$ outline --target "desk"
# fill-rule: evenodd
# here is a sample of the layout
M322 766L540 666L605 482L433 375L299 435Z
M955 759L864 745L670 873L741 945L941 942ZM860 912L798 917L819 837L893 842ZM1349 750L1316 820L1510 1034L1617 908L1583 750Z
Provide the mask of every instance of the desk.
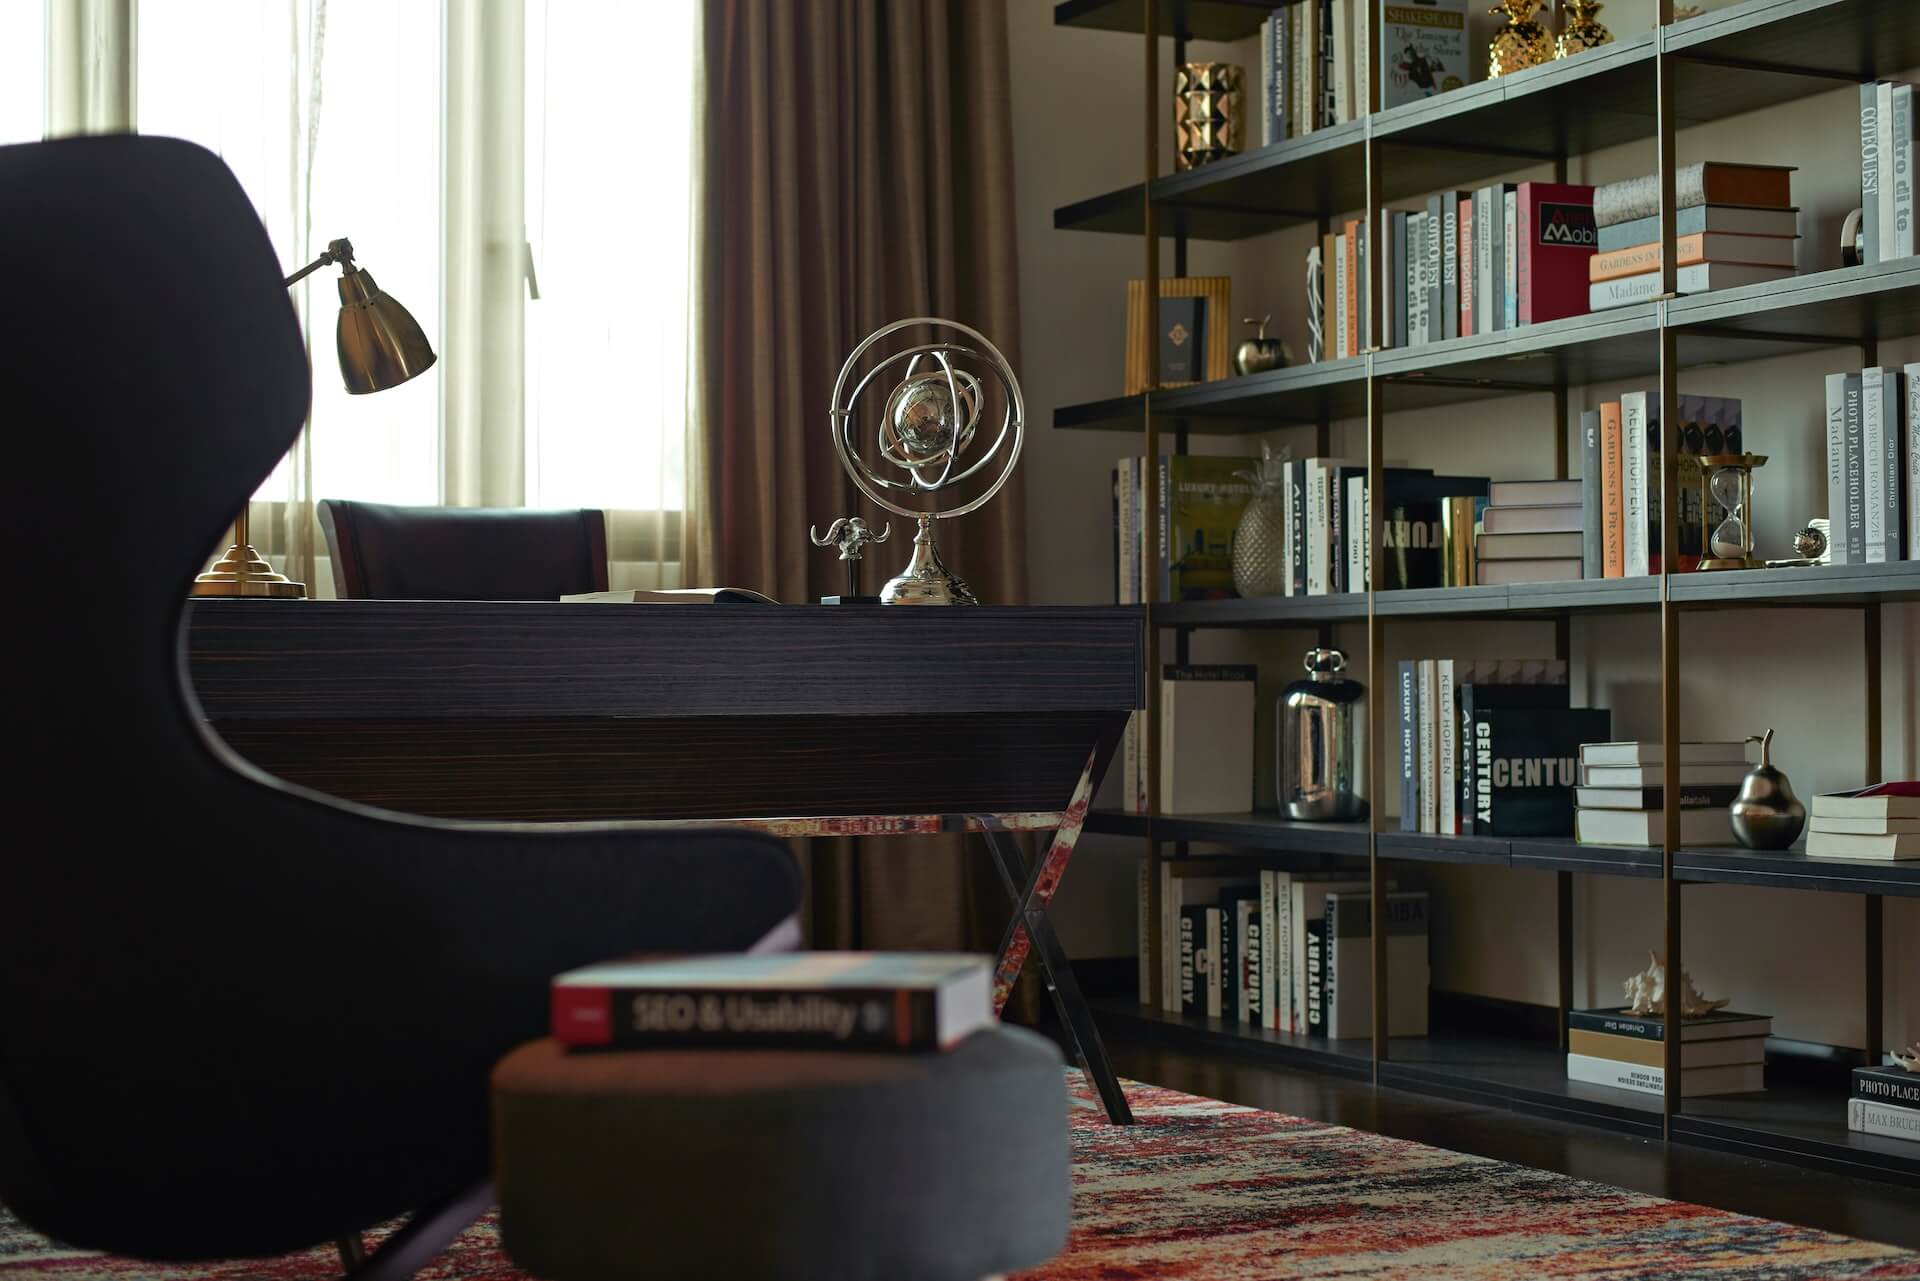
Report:
M1131 1117L1046 910L1071 858L1093 792L1142 694L1143 637L1137 609L665 606L572 603L196 600L188 613L188 669L204 715L235 751L271 774L334 796L397 811L486 822L633 821L662 826L741 822L789 836L978 830L1015 905L997 958L996 1003L1002 1006L1029 954L1035 953L1079 1061L1117 1122ZM1053 829L1047 852L1030 868L1007 832Z

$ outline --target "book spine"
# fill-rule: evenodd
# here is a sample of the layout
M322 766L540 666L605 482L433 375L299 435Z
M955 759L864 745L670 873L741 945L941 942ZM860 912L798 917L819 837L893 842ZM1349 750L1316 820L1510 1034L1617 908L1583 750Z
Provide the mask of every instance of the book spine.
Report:
M1905 511L1907 559L1920 561L1920 364L1909 364L1903 369L1905 414L1904 431L1906 442L1906 498Z
M1658 1095L1664 1094L1664 1074L1662 1070L1620 1061L1570 1053L1568 1057L1567 1075L1570 1080Z
M1335 307L1334 316L1334 354L1336 358L1344 358L1352 354L1348 346L1348 335L1346 317L1349 304L1350 283L1349 274L1349 236L1343 232L1335 236L1335 277L1333 293Z
M1849 564L1865 564L1864 465L1862 403L1863 378L1860 374L1847 374L1845 397L1845 474L1846 480L1844 533Z
M1516 302L1513 314L1514 325L1532 324L1534 320L1532 301L1534 254L1536 243L1535 225L1538 203L1530 184L1514 197L1515 216L1509 239L1515 242L1513 285Z
M1885 505L1885 428L1883 408L1884 385L1881 368L1871 367L1862 372L1861 422L1863 563L1884 563L1886 556L1885 530L1887 513Z
M1442 327L1438 336L1444 340L1458 338L1460 334L1460 279L1458 273L1460 249L1459 233L1460 211L1457 194L1449 192L1435 198L1439 202L1441 215L1439 309Z
M1611 252L1631 247L1658 243L1660 235L1659 220L1656 215L1602 228L1598 233L1596 246L1599 252ZM1708 206L1702 205L1676 211L1675 238L1699 233L1708 229Z
M1438 776L1435 753L1437 744L1436 727L1437 692L1435 686L1436 660L1419 660L1416 676L1418 731L1418 765L1420 781L1420 833L1438 834L1439 805L1436 785Z
M1860 130L1862 231L1865 263L1871 265L1882 261L1879 207L1880 181L1880 154L1878 138L1878 120L1877 83L1867 83L1860 86Z
M1825 436L1827 463L1827 492L1830 535L1829 544L1830 562L1835 565L1850 564L1844 532L1846 505L1846 434L1847 374L1834 372L1826 377Z
M1502 289L1503 319L1502 324L1505 329L1513 329L1519 324L1518 307L1519 301L1517 227L1518 212L1516 191L1508 190L1503 193Z
M1306 569L1308 596L1328 595L1329 547L1330 523L1328 509L1328 465L1322 460L1308 460L1306 467L1307 535L1308 555Z
M1582 456L1583 578L1593 579L1604 577L1604 558L1601 529L1602 513L1600 435L1600 416L1597 410L1582 412L1580 430Z
M1259 143L1263 148L1273 142L1271 118L1268 105L1272 99L1272 90L1269 52L1272 45L1272 31L1277 23L1277 15L1270 14L1259 25L1257 38L1259 54L1258 77L1259 107Z
M1277 936L1272 936L1277 945L1274 1022L1275 1030L1292 1032L1297 1009L1295 998L1295 931L1297 923L1294 907L1295 886L1289 873L1279 872L1276 876L1277 911L1279 924Z
M1913 86L1906 84L1897 84L1892 87L1891 141L1892 147L1890 157L1893 219L1891 257L1898 258L1914 256L1915 240L1912 173L1913 155Z
M1474 299L1475 333L1484 334L1494 331L1495 281L1496 277L1494 248L1496 243L1494 195L1496 188L1483 188L1476 192L1473 212L1474 224L1474 260L1475 266Z
M1365 566L1366 546L1365 501L1365 475L1356 475L1348 478L1345 504L1346 518L1347 572L1344 589L1351 592L1365 591L1367 582Z
M1419 831L1419 805L1416 692L1416 662L1402 659L1399 663L1400 695L1400 756L1401 770L1400 831Z
M1624 511L1622 406L1617 400L1601 404L1601 443L1602 535L1605 577L1618 578L1625 575L1624 542L1625 516Z
M1647 429L1647 392L1634 392L1623 395L1621 402L1623 466L1623 577L1645 576L1650 573L1648 490L1649 463Z
M1325 469L1327 487L1326 502L1326 519L1328 530L1328 565L1327 578L1328 594L1339 594L1346 590L1347 549L1341 469L1330 467Z
M1382 229L1388 233L1387 245L1391 247L1392 288L1383 292L1383 298L1391 294L1388 310L1392 318L1391 332L1387 339L1396 349L1409 346L1409 309L1417 294L1417 288L1408 273L1417 267L1418 259L1410 254L1408 214L1401 211L1384 211L1386 225Z
M1161 863L1161 897L1160 928L1162 945L1160 951L1161 973L1161 1008L1175 1014L1180 1013L1179 966L1180 960L1179 937L1179 922L1184 879L1172 875L1173 865L1170 860Z
M550 997L551 1033L563 1045L641 1048L676 1046L726 1046L923 1051L940 1050L935 992L923 990L874 988L821 990L704 988L667 989L581 986L553 986Z
M1325 1035L1327 1007L1326 964L1326 920L1322 917L1305 923L1306 939L1306 982L1305 1023L1299 1030L1311 1035Z
M1629 1037L1654 1042L1664 1041L1664 1025L1657 1017L1645 1019L1602 1012L1573 1010L1567 1016L1569 1028Z
M1851 1096L1874 1103L1912 1109L1920 1107L1920 1076L1897 1069L1889 1068L1880 1070L1856 1069L1851 1076Z
M1138 1000L1142 1006L1152 1005L1152 950L1151 943L1154 931L1151 910L1152 859L1143 853L1136 858L1136 932Z
M1346 269L1348 284L1346 299L1346 355L1357 356L1363 348L1366 329L1366 302L1367 292L1365 254L1366 224L1356 219L1348 224Z
M1190 1016L1203 1012L1204 1008L1199 990L1201 934L1204 929L1204 911L1199 906L1182 907L1178 922L1178 982L1179 1012Z
M1862 1099L1854 1098L1848 1101L1848 1122L1850 1130L1894 1138L1920 1142L1920 1110L1870 1102Z
M1289 62L1288 37L1288 24L1277 14L1269 18L1267 25L1268 46L1267 55L1263 60L1268 79L1267 106L1268 135L1271 142L1278 142L1288 137L1288 124L1286 107L1286 89Z
M1884 510L1882 536L1883 559L1889 563L1902 558L1902 491L1901 454L1904 398L1903 377L1897 370L1885 369L1880 372L1882 416L1881 458L1879 500Z
M1266 962L1263 918L1256 901L1245 914L1245 922L1242 933L1245 940L1243 970L1243 1003L1241 1011L1241 1021L1256 1027L1265 1027L1260 977Z
M1204 963L1200 968L1199 981L1203 985L1205 1014L1216 1019L1221 1018L1224 1010L1224 959L1223 914L1217 906L1202 909L1205 925Z
M1876 121L1877 191L1880 261L1889 261L1894 257L1895 231L1893 164L1894 141L1892 123L1892 82L1883 81L1876 84Z
M1474 259L1476 230L1474 225L1475 201L1468 193L1460 200L1458 217L1459 233L1458 249L1459 255L1458 273L1459 283L1459 332L1461 337L1470 336L1477 332L1475 325L1476 304L1473 296L1475 284L1476 266Z
M1449 835L1459 834L1457 718L1455 698L1454 662L1450 659L1436 660L1435 690L1438 833Z
M1457 800L1459 823L1457 830L1463 834L1474 834L1477 826L1477 796L1473 729L1475 694L1474 682L1468 678L1459 681L1455 696L1456 712Z
M1307 595L1307 539L1306 464L1303 459L1287 463L1291 537L1291 595Z
M1336 123L1351 119L1354 114L1354 100L1351 74L1353 63L1351 44L1353 34L1352 9L1354 0L1333 0L1333 93L1334 109L1332 120Z

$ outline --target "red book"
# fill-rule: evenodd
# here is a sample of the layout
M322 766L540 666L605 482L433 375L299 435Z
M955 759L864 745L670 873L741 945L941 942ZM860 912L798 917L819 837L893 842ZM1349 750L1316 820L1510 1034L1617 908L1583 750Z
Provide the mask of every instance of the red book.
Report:
M1589 261L1595 253L1597 239L1592 186L1523 181L1517 191L1518 289L1518 320L1522 326L1589 312Z
M1469 197L1458 202L1458 292L1460 308L1459 332L1461 337L1471 336L1474 332L1473 282L1474 278L1473 249L1473 200Z

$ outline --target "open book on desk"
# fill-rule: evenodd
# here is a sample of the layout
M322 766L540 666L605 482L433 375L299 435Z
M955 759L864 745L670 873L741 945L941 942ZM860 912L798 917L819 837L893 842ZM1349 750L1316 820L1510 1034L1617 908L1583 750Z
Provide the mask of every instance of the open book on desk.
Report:
M717 588L665 589L635 589L562 595L559 599L564 602L681 604L778 604L771 597L751 589L723 587Z

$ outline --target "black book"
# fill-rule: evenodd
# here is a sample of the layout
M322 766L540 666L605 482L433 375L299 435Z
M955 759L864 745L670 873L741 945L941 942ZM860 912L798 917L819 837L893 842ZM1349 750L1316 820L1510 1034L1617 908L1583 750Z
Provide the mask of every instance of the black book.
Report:
M1246 984L1245 1021L1257 1027L1266 1027L1260 977L1263 967L1267 964L1264 920L1260 911L1254 910L1247 918L1243 949Z
M1206 924L1204 907L1184 906L1181 910L1179 925L1179 976L1181 1013L1189 1015L1204 1014L1206 1008L1204 995L1200 987Z
M1474 721L1476 712L1496 708L1568 709L1570 705L1570 689L1566 683L1530 685L1469 682L1458 687L1454 698L1459 729L1456 734L1458 802L1462 833L1473 832L1472 818L1476 813L1477 786L1474 765Z
M1309 1035L1325 1035L1327 1023L1326 921L1322 916L1305 922L1306 942L1306 1029Z
M1490 483L1487 477L1441 476L1409 469L1389 469L1383 474L1387 498L1382 514L1382 561L1379 590L1442 586L1444 543L1441 527L1441 512L1445 498L1456 496L1487 497Z
M1307 595L1306 460L1294 460L1286 464L1286 473L1291 499L1290 509L1291 543L1290 552L1293 565L1292 587L1294 595Z
M1892 1065L1877 1067L1854 1068L1851 1075L1851 1097L1878 1103L1920 1109L1920 1073L1910 1072Z
M1582 412L1580 427L1582 454L1583 553L1582 576L1588 580L1605 577L1601 522L1604 516L1602 487L1603 467L1601 459L1600 416L1596 409Z
M1610 734L1610 714L1604 709L1496 708L1476 710L1472 723L1474 790L1473 833L1480 836L1507 837L1571 836L1574 831L1574 796L1580 745L1605 740Z
M1159 375L1161 384L1201 381L1204 375L1205 328L1207 323L1206 299L1202 297L1163 297L1159 303Z
M1253 999L1257 1002L1257 968L1253 968L1258 944L1257 909L1259 898L1258 884L1222 888L1219 898L1221 913L1223 1005L1224 1017L1229 1020L1251 1021L1243 1004L1248 988L1248 976L1252 976ZM1243 928L1240 908L1243 903L1250 906Z
M1572 1029L1632 1037L1652 1041L1665 1041L1665 1021L1663 1015L1634 1015L1621 1008L1568 1011L1568 1027ZM1771 1035L1771 1016L1760 1016L1727 1010L1719 1010L1701 1017L1686 1019L1682 1027L1682 1041L1720 1040Z

